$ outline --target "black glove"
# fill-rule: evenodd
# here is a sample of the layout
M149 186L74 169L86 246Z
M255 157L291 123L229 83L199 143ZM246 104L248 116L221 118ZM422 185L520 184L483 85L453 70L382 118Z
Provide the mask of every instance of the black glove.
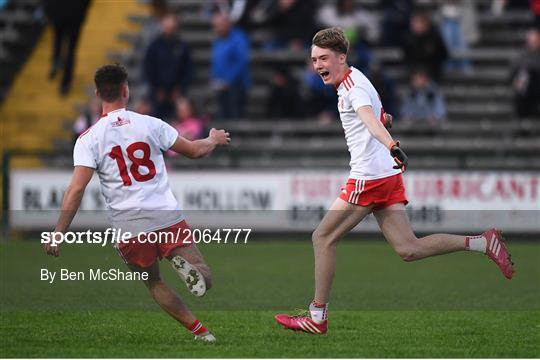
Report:
M390 145L390 153L397 165L392 168L397 169L401 169L403 173L405 171L408 164L408 157L400 147L400 145L399 141L397 141Z

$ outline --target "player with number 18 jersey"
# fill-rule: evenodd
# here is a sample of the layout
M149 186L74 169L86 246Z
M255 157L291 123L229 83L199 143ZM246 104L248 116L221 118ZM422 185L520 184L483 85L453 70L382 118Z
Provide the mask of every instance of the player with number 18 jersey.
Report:
M208 138L192 141L184 138L172 127L160 119L126 110L129 97L129 89L126 70L121 65L104 65L95 72L96 95L102 100L103 115L96 124L80 135L74 147L74 169L71 182L64 195L61 212L54 233L66 233L81 203L84 192L94 173L97 172L112 226L124 234L129 233L134 236L114 244L124 261L133 272L146 275L144 281L156 302L170 315L195 335L198 340L213 342L215 338L197 319L176 293L165 284L160 277L159 260L166 257L194 296L203 296L211 285L211 273L196 245L192 242L191 232L183 216L178 203L169 186L163 154L168 149L191 158L199 158L209 154L218 146L227 145L230 141L229 133L222 130L211 129ZM44 246L48 255L59 256L59 246L49 243Z
M80 136L76 142L74 149L74 165L94 168L98 174L102 191L110 216L112 226L134 234L165 228L183 220L179 205L169 186L167 173L163 156L163 152L171 148L178 137L178 131L160 119L140 114L121 108L102 115L98 122ZM144 214L143 224L140 218L129 218L137 210Z

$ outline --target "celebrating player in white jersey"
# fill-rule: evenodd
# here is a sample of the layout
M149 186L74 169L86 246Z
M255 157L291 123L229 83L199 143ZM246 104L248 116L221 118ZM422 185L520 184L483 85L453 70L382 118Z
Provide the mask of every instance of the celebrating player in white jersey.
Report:
M484 253L497 264L505 277L509 279L513 276L513 264L499 231L491 229L478 236L462 236L446 234L435 234L417 239L411 228L405 209L407 200L401 174L407 166L407 157L401 148L399 142L394 140L383 125L385 115L378 93L370 82L361 72L347 65L348 41L340 28L330 28L319 31L313 38L311 56L314 69L319 73L324 83L334 85L338 93L338 108L351 158L349 178L341 194L335 201L312 235L315 258L315 294L308 311L296 315L278 314L275 318L283 328L315 334L326 333L328 324L327 315L329 298L335 270L336 245L339 239L361 222L367 214L373 213L384 236L403 260L412 261L432 256L463 250L472 250Z
M230 143L229 134L223 130L211 129L208 137L202 140L190 141L180 136L174 128L159 119L126 110L129 94L126 69L119 65L104 65L95 72L96 95L103 101L103 115L96 124L79 136L74 149L74 170L71 182L65 193L55 232L62 233L67 231L79 207L86 187L96 170L113 227L132 234L144 234L114 245L131 270L149 276L145 283L154 299L166 312L195 334L196 339L212 342L216 339L197 319L178 296L160 279L159 260L164 257L171 261L173 267L194 295L201 296L211 287L211 273L200 252L192 240L190 232L168 183L168 179L163 157L163 152L169 149L191 158L200 158L210 153L218 146ZM59 247L50 243L44 247L49 255L59 256ZM150 241L148 233L161 235Z

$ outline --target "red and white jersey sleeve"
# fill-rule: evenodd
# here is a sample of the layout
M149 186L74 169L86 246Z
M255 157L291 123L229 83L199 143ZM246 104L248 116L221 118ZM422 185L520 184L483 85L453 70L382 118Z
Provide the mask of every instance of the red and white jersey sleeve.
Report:
M178 203L169 186L163 153L173 145L178 136L178 131L162 120L122 109L118 109L103 116L98 122L79 137L74 148L74 165L91 167L96 169L107 208L111 211L113 226L128 228L137 220L139 231L148 231L166 227L182 219ZM155 214L145 216L147 223L125 216L131 210L155 212Z
M338 94L338 108L347 143L351 158L350 164L351 170L349 177L353 179L368 180L380 179L400 173L400 169L393 169L394 163L388 149L373 136L359 117L356 111L363 106L371 106L377 118L381 117L384 112L378 93L369 80L358 69L351 68L336 87Z
M74 166L83 166L92 168L97 169L96 160L96 156L92 153L92 149L90 145L87 140L89 138L79 138L76 142L74 148L73 158L74 162Z

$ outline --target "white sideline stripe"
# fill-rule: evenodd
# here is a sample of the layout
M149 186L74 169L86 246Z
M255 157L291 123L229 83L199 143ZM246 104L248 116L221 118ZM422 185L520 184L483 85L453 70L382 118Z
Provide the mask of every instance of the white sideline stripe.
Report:
M498 243L495 251L495 255L498 256L501 248L501 244L499 243Z
M304 326L303 322L301 321L298 322L298 323L301 328L305 331L308 331Z

